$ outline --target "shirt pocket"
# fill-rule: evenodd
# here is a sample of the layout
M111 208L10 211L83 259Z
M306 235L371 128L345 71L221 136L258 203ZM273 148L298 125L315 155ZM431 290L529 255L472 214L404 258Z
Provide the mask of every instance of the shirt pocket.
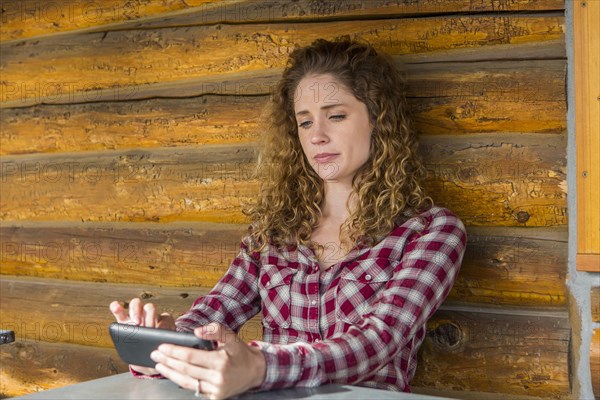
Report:
M348 323L356 323L366 314L372 312L386 285L391 279L394 268L398 261L381 258L365 260L353 268L343 272L336 290L336 315L338 319Z
M297 270L272 264L263 264L260 271L259 278L259 289L262 301L262 322L265 327L270 328L289 328L291 323L291 286L293 277Z

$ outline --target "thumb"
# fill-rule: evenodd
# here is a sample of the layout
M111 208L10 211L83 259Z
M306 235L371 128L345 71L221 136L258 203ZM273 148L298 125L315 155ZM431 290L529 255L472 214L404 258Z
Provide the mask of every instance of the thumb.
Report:
M195 329L194 333L198 337L205 340L216 341L220 343L228 343L235 340L237 336L232 330L225 326L219 323L212 323Z

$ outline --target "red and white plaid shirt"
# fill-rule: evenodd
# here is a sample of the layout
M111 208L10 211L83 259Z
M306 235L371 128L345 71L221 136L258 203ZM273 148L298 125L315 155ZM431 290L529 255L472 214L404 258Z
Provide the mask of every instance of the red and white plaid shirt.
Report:
M321 269L313 250L301 245L278 251L273 247L250 254L244 244L225 275L208 295L198 298L189 311L177 320L178 329L188 331L211 322L220 322L235 331L262 309L263 340L249 343L263 350L267 366L266 378L260 390L298 386L316 386L327 383L350 384L397 391L410 391L410 382L415 373L417 351L425 336L426 322L445 299L458 273L466 245L466 233L462 222L451 212L439 206L434 208L406 221L373 247L356 247L340 262L325 270Z

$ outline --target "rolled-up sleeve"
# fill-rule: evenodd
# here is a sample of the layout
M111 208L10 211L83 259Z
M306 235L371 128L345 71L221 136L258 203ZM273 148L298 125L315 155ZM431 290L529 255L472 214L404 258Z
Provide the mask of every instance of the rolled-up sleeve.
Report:
M178 331L192 331L197 327L205 325L211 322L218 322L237 332L242 325L260 311L260 297L257 287L257 282L259 274L259 265L256 254L249 252L243 241L240 245L240 252L232 262L226 273L209 293L196 299L189 311L178 318L176 322Z

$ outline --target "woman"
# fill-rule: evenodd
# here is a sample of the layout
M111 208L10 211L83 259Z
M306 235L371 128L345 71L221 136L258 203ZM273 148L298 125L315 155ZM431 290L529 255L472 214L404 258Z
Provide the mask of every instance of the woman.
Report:
M219 342L219 350L210 352L162 344L153 354L157 371L133 367L136 375L158 373L184 387L214 398L224 398L249 390L341 383L408 392L415 371L417 351L425 336L425 324L446 297L460 267L466 240L464 226L449 210L434 206L419 184L423 169L418 159L416 139L407 119L401 74L390 59L378 53L370 46L347 41L332 42L321 40L294 51L276 89L270 111L270 128L258 162L265 177L257 203L247 212L253 223L228 271L208 295L198 298L190 310L175 322L168 314L158 316L152 304L142 305L138 298L131 301L128 314L116 301L110 307L118 321L190 331L202 338ZM262 308L263 340L243 344L234 333Z

